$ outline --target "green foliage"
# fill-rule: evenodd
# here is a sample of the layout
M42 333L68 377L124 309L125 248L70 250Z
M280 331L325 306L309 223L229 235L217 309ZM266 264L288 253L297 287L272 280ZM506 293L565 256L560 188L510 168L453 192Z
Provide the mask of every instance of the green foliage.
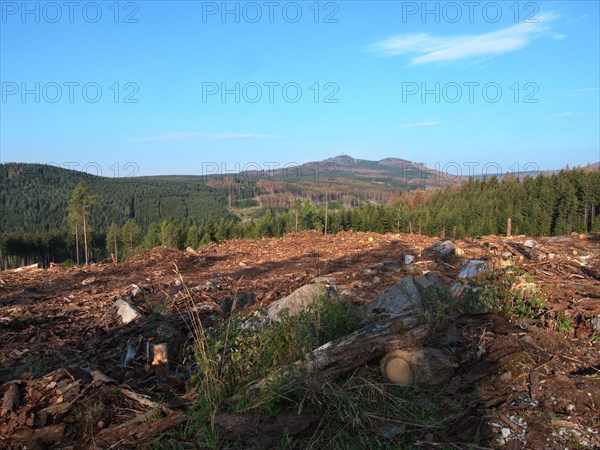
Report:
M515 292L516 300L516 304L514 312L518 316L531 319L539 317L544 310L546 306L546 300L543 298L535 296L530 299L522 299L523 295L522 292Z
M133 255L137 248L141 245L143 237L141 229L137 223L133 219L129 219L122 227L119 232L120 241L122 242L122 259L125 259Z
M556 316L556 329L561 332L567 333L571 331L573 323L573 319L568 316L563 312L559 312Z
M0 164L0 217L4 217L0 224L0 233L9 231L32 232L62 228L65 224L65 211L72 193L79 182L83 180L97 197L93 216L89 218L94 229L106 231L113 221L121 226L131 217L146 233L150 224L167 219L189 223L203 223L210 218L236 220L226 209L227 201L226 191L208 186L202 177L166 177L106 178L48 165L46 164Z
M283 312L278 322L266 326L260 325L256 317L250 317L245 327L241 326L243 319L241 315L235 314L206 338L207 359L218 368L219 377L223 385L226 397L238 396L237 409L252 409L261 408L275 414L279 407L289 403L290 392L286 392L290 381L301 374L284 371L281 379L272 379L266 391L261 394L246 391L247 385L255 381L266 378L279 368L285 368L300 360L313 349L325 343L354 331L358 326L358 321L354 312L345 304L340 301L323 297L318 299L305 311L292 318ZM203 366L202 357L199 361L200 370L199 377L203 378L213 369ZM293 389L298 395L302 391ZM258 332L253 329L259 327Z
M600 172L580 169L563 171L556 175L520 179L512 177L470 180L459 187L432 192L417 191L388 205L369 202L358 206L355 201L342 202L353 208L334 208L341 200L331 198L327 212L323 202L326 196L321 192L313 197L315 202L298 198L286 200L285 205L271 208L255 208L250 215L252 220L241 222L227 211L227 195L236 200L248 200L262 189L261 181L229 179L203 179L199 177L146 177L119 180L97 177L50 166L19 164L0 164L0 230L19 230L9 233L0 233L0 261L3 268L29 263L76 259L75 240L82 240L81 219L77 208L70 209L69 222L76 227L67 237L59 230L65 226L64 213L69 197L79 181L84 180L97 197L92 215L88 210L89 245L96 261L114 254L114 235L108 240L106 234L113 222L127 230L118 236L119 258L133 253L140 244L147 249L162 245L175 248L196 247L233 238L280 237L289 232L313 229L324 231L327 213L328 232L335 233L346 230L385 232L418 232L437 236L444 230L447 236L455 226L457 237L506 233L506 220L512 218L513 234L550 235L561 233L600 231ZM47 186L52 186L52 195L47 195ZM284 188L295 192L292 184Z

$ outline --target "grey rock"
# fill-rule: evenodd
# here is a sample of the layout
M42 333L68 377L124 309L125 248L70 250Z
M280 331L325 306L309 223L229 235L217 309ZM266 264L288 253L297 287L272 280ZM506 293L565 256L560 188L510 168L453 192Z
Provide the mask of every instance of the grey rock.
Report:
M447 289L444 283L440 277L431 272L428 272L415 280L419 286L423 289L428 289L433 288L443 290Z
M450 289L450 293L454 296L457 297L461 295L462 295L466 286L462 281L455 281L452 285Z
M436 302L436 290L446 290L444 283L438 276L430 272L416 279L411 276L405 277L398 283L382 293L372 302L367 307L367 314L381 314L400 315L412 312L418 313L430 307Z
M387 314L398 315L413 311L418 311L423 309L425 305L419 289L413 277L409 276L404 278L398 283L382 293L372 302L367 307L367 312L371 314L378 314L383 313Z
M596 316L591 319L590 320L590 325L592 329L596 331L600 331L600 315L598 316Z
M404 265L409 265L413 263L415 259L415 256L410 254L405 254L404 257Z
M322 296L329 298L337 298L338 294L336 287L331 285L307 284L294 291L289 295L277 300L269 305L265 310L267 318L271 321L277 322L282 312L287 309L289 316L294 316L298 314L314 303L316 299Z
M423 251L423 255L428 258L433 259L442 259L454 255L461 256L464 252L459 248L452 242L448 240L437 242Z
M475 260L469 260L465 262L458 275L458 279L465 279L472 278L478 275L487 271L487 262L483 260L479 260L473 259Z

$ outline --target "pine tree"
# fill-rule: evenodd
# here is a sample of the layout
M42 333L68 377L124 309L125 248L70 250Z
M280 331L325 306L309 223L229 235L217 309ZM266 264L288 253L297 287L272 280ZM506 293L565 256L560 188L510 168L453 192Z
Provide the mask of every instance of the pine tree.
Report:
M96 201L96 197L91 194L87 185L84 181L78 183L72 195L68 207L68 219L75 231L77 245L78 243L78 233L80 226L83 232L84 242L85 265L89 264L88 237L88 218L92 207Z
M119 249L120 243L119 230L115 222L112 222L107 232L106 239L106 249L108 253L113 255L114 262L118 262L119 258L118 247Z
M141 230L139 226L134 219L129 219L123 226L119 232L120 239L123 244L123 255L125 259L133 255L136 249L142 242L142 234Z

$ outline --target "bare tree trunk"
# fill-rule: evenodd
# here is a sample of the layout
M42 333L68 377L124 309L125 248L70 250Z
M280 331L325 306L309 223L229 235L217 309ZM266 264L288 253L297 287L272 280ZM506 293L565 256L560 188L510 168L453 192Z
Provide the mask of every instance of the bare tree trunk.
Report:
M77 222L75 225L75 231L76 249L76 257L77 265L79 265L80 264L79 251L78 229L78 227Z
M328 225L328 197L326 193L325 213L325 225L324 234L327 235Z
M114 245L115 261L118 262L118 250L117 239L117 235L115 232L114 237Z
M83 209L83 215L82 213L83 218L83 222L84 242L84 246L85 264L87 265L89 260L88 259L88 253L87 234L86 222L85 213L85 209Z

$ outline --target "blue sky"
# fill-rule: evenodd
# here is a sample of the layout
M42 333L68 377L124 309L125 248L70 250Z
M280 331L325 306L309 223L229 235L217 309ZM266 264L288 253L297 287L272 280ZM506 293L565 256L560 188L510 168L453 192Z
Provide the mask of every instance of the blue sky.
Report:
M226 172L253 162L263 167L318 160L344 153L361 159L403 158L441 168L454 161L467 171L470 164L496 164L504 172L530 164L543 170L600 161L599 72L599 1L529 2L426 2L374 1L226 2L26 2L1 1L1 85L0 162L47 162L105 175L202 174L215 162Z

